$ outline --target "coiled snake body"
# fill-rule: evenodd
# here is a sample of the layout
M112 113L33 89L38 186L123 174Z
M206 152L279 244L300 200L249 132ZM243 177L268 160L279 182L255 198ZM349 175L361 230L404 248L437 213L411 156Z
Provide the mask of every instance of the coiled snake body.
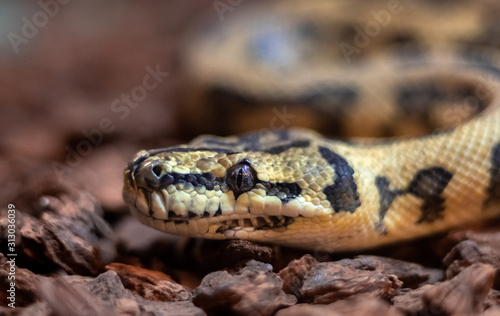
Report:
M191 104L200 104L200 99L209 99L199 111L187 108L197 127L208 121L207 109L219 117L217 132L232 132L239 129L227 126L232 123L250 121L245 127L263 127L258 131L230 137L200 136L188 144L162 149L140 151L125 169L124 198L141 222L164 232L207 238L240 238L310 249L330 251L362 249L428 235L459 225L500 215L500 89L496 47L482 47L479 24L489 21L482 10L457 7L436 8L431 4L419 4L405 13L394 13L382 2L365 3L364 12L382 14L382 9L392 14L390 24L363 49L345 42L360 51L346 57L342 48L335 58L327 54L344 41L337 37L334 46L324 48L325 24L356 19L363 22L371 20L351 7L331 7L339 4L320 1L311 10L304 10L305 2L290 6L288 2L276 4L257 20L254 10L206 32L213 35L194 39L186 54L195 76L191 76ZM449 25L451 18L438 19L435 26L440 32L424 34L430 44L412 42L404 47L387 44L387 34L413 34L423 23L410 23L420 18L423 11L437 17L446 12L463 21L454 28ZM332 130L345 136L390 135L407 136L397 138L336 140L328 139L308 129L276 127L276 116L268 115L284 108L288 117L298 117L298 125L309 127L320 122L322 132L330 131L325 121L334 114ZM317 53L321 45L324 56Z

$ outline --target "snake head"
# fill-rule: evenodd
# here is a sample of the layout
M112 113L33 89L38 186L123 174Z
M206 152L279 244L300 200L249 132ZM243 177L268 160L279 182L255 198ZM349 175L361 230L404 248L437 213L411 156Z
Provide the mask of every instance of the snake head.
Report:
M323 186L319 183L306 183L317 181L311 176L302 177L304 170L320 174L325 166L312 160L310 154L305 155L311 145L309 140L281 141L266 149L260 148L249 148L247 143L238 139L207 136L197 139L190 144L164 149L138 152L126 168L123 195L135 215L144 223L161 231L192 236L201 236L211 238L233 238L268 239L275 233L283 232L300 217L309 217L324 214L329 202L323 203L311 193L318 190ZM319 182L331 178L329 174L318 179Z

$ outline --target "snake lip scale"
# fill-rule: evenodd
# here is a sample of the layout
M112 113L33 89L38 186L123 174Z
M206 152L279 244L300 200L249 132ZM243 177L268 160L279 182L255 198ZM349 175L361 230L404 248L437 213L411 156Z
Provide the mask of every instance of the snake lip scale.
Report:
M459 46L452 35L471 36L465 43L474 43L472 27L464 20L462 29L449 29L447 23L454 19L435 18L440 33L419 32L424 25L417 19L419 10L439 15L442 9L429 3L414 4L407 16L395 16L388 32L400 32L399 24L421 36L436 36L429 42L446 44L425 56L422 52L433 47L420 46L418 60L407 53L393 55L397 50L384 50L384 33L373 39L365 54L360 51L358 58L365 58L363 65L350 65L330 64L306 49L322 39L320 30L337 29L329 24L350 19L337 15L338 10L325 10L336 2L326 1L310 10L300 10L302 5L281 7L277 5L265 12L279 15L268 22L274 25L283 19L284 30L273 34L273 53L295 59L296 65L284 69L287 59L278 60L267 51L267 33L247 31L256 28L254 19L237 19L211 31L218 35L197 37L187 54L199 91L192 96L207 99L213 110L186 108L196 127L218 119L230 137L199 136L187 144L166 148L139 151L125 168L123 195L133 214L144 224L168 233L214 239L237 238L314 250L347 251L365 249L426 236L459 226L500 216L500 107L499 54L496 49L484 49L481 62L469 56L476 46ZM259 118L281 104L289 104L287 115L294 115L307 127L333 127L334 131L356 136L404 134L412 137L375 139L357 138L346 141L329 139L307 128L262 129L243 134L235 132L230 128L248 121L263 121ZM445 7L460 16L467 14L476 17L480 12L453 6ZM364 14L349 7L341 7L346 16L355 20ZM283 44L299 40L297 56L289 54L289 47ZM309 32L298 32L294 25L304 25L303 20L309 21ZM322 68L310 66L308 58L324 63ZM371 46L382 49L370 57ZM239 118L238 101L245 115ZM276 36L291 37L274 42ZM213 56L209 64L202 56ZM233 58L219 59L219 53ZM331 118L330 113L336 113L340 118ZM309 35L316 26L316 36ZM287 71L297 76L283 76Z

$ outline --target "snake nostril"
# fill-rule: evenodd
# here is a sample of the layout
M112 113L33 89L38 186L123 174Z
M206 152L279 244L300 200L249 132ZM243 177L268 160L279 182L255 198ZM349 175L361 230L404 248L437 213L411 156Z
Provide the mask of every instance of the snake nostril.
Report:
M144 160L135 167L134 178L135 182L138 187L144 188L150 190L155 190L169 179L162 179L168 176L164 174L164 169L161 162L155 161L150 161Z
M153 174L159 178L161 175L162 171L162 167L160 165L156 165L152 167L152 170Z

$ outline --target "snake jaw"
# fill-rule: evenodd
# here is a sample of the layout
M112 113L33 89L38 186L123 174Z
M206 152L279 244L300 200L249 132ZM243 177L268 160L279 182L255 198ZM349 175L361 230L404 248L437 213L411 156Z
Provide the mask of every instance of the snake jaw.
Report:
M230 238L237 236L242 237L241 234L245 234L262 230L273 230L277 232L286 230L286 227L295 221L294 217L278 215L279 216L245 214L243 215L234 213L230 214L222 214L220 209L213 214L211 214L205 210L201 215L190 211L179 213L171 210L167 210L162 196L157 192L149 192L140 187L134 194L135 200L134 207L131 207L134 214L144 223L166 232L182 234L193 236L202 236L209 233Z
M277 232L281 232L285 231L287 226L293 223L296 220L292 217L284 216L254 216L252 217L246 217L235 219L230 219L219 223L220 225L215 232L217 234L224 234L225 237L236 237L237 234L253 232L261 230L273 230Z

